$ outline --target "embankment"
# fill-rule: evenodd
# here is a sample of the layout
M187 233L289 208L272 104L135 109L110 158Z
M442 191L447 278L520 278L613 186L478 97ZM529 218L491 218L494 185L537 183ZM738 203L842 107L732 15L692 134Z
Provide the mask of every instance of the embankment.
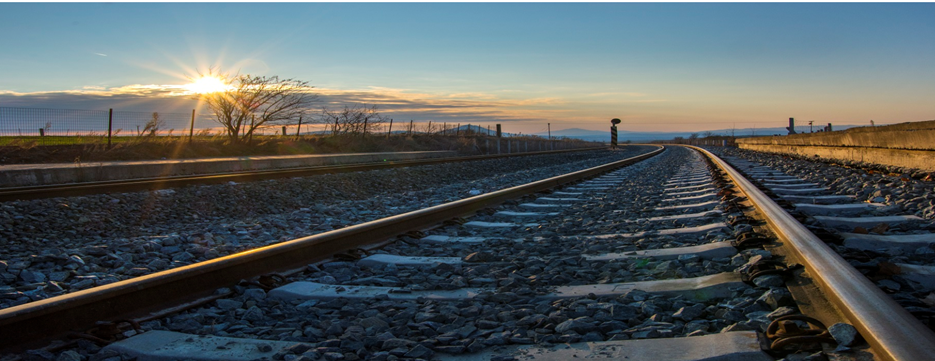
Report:
M737 139L736 144L742 149L765 152L823 158L843 163L857 163L916 169L929 172L935 171L935 120L881 126L852 128L841 131L800 134L784 136L761 137Z

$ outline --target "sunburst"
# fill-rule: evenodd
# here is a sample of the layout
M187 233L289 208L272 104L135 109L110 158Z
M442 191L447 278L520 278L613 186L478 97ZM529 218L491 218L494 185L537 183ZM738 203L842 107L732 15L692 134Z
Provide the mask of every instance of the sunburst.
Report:
M224 82L221 78L213 76L203 76L184 86L185 88L192 93L203 94L218 92L222 92L232 89L231 85Z

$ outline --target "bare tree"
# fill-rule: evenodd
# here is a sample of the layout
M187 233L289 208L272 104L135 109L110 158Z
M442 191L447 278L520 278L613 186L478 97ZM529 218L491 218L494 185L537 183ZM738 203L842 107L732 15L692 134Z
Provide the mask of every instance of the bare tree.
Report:
M368 127L371 131L380 123L384 121L384 117L379 114L377 105L358 104L353 105L345 105L341 110L329 110L323 106L319 120L321 123L326 124L331 127L333 135L342 134L363 134L368 132Z
M225 75L208 73L208 75L216 76L230 85L230 90L206 93L199 95L214 114L217 122L223 126L229 138L236 142L248 142L259 127L297 119L308 111L309 105L318 99L308 82L294 79L281 79L277 76L265 77L267 76L238 75L231 77Z

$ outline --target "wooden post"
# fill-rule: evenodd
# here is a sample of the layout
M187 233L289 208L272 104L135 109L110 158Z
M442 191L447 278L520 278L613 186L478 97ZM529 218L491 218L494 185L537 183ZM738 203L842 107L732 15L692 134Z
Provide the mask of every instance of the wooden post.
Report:
M191 142L193 138L193 130L195 118L195 109L193 109L192 112L190 127L189 143L190 142Z
M111 149L112 145L112 128L113 114L113 110L111 107L109 110L108 131L108 149Z
M408 133L409 137L410 136L412 135L413 125L413 120L411 120L410 123Z
M388 139L391 134L393 122L393 119L391 118L390 120L388 129L387 133L387 137Z
M458 125L456 129L456 137L459 136L460 132L460 123L458 123Z
M297 140L300 136L302 121L303 120L301 116L300 117L298 121L297 133L296 134Z

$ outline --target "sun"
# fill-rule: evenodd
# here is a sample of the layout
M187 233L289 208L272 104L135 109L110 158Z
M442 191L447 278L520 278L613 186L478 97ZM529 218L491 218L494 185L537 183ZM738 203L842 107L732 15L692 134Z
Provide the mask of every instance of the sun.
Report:
M231 86L218 77L210 76L204 76L197 79L190 84L185 85L186 89L191 92L201 94L228 91L231 87Z

